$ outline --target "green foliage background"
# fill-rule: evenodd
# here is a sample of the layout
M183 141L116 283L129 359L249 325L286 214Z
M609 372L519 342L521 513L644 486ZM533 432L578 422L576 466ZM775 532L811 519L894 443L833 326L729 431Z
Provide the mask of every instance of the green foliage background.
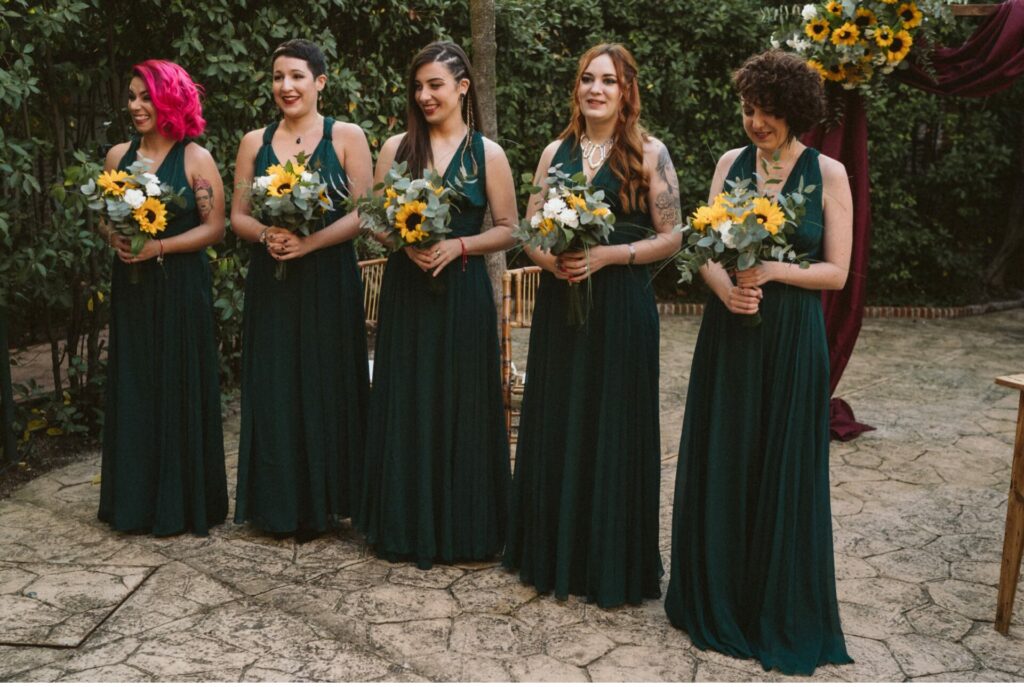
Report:
M363 125L374 149L403 123L405 67L418 48L437 37L449 37L470 48L467 0L338 0L295 3L213 0L198 4L181 0L0 0L0 245L0 304L8 307L14 344L49 339L56 362L71 360L71 375L57 378L49 419L69 431L84 431L100 424L102 328L105 322L110 255L92 231L93 220L66 180L85 159L100 160L107 146L127 138L131 129L124 105L131 64L152 57L171 59L185 66L206 89L204 108L209 127L200 142L214 154L230 190L237 143L245 132L274 120L267 57L275 45L292 36L320 42L329 60L329 80L321 111ZM699 0L497 0L499 136L516 173L533 170L540 151L566 123L569 93L578 55L596 41L617 40L628 44L640 62L645 123L671 150L679 176L684 208L703 200L718 155L745 142L727 77L745 57L766 47L772 27L760 13L768 3L745 0L706 2ZM986 298L979 275L1005 231L1007 205L1024 109L1024 83L987 100L942 99L892 83L870 106L874 231L869 294L872 303L953 303ZM212 249L224 387L236 387L245 258L230 232L226 242ZM678 290L668 269L657 281L662 297L695 296ZM950 42L961 40L975 24L964 20Z

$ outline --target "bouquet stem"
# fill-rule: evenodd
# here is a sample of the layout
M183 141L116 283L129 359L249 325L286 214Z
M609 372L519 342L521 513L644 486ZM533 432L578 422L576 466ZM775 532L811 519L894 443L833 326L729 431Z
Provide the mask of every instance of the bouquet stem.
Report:
M762 320L760 312L749 315L741 315L741 322L744 327L751 328L757 327L762 324Z
M590 303L588 297L586 303L584 303L584 294L581 293L581 283L568 283L567 306L567 324L572 327L579 328L586 322ZM589 288L589 279L587 285Z
M140 265L134 263L127 265L128 284L135 285L139 284L141 279L140 270Z
M287 263L278 261L275 267L274 275L276 280L280 281L284 281L287 276Z

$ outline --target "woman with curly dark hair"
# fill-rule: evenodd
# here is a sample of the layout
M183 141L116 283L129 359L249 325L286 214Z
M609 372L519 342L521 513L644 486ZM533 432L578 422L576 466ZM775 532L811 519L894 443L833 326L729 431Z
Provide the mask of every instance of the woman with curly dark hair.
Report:
M821 78L799 58L774 50L749 58L732 77L741 102L743 128L752 144L725 153L717 164L709 196L713 200L723 189L725 179L754 178L766 163L773 173L756 177L758 190L769 196L789 194L802 182L815 187L808 195L805 216L794 237L795 248L812 262L809 268L773 260L731 276L716 263L701 269L711 290L694 353L679 453L673 515L671 577L665 605L671 623L687 632L696 646L740 657L758 659L766 670L776 668L787 674L810 674L821 664L850 662L840 624L835 588L829 491L829 363L820 298L821 289L841 289L847 277L852 237L852 197L844 165L802 144L796 137L813 127L822 112ZM761 312L761 326L745 326L742 316Z

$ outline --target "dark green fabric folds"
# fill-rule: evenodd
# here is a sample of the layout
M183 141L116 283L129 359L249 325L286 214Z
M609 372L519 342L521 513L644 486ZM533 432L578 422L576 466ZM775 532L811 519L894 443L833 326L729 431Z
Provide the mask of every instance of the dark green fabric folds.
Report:
M851 662L840 626L835 587L829 491L829 364L819 292L771 281L763 287L762 326L748 328L713 295L707 303L693 359L679 452L674 504L671 575L665 606L671 623L687 632L696 646L736 656L758 659L766 669L776 668L787 674L811 674L819 664ZM812 260L821 259L823 226L821 177L817 151L808 148L797 162L782 192L789 193L801 179L817 188L808 198L808 211L793 243ZM756 149L751 145L736 159L727 178L753 176Z
M249 522L271 533L322 532L353 513L354 490L359 483L369 385L363 291L352 241L330 246L288 262L285 280L274 278L277 263L260 243L253 244L246 283L243 327L241 425L235 522ZM328 182L335 209L322 220L325 227L343 215L347 178L331 143L332 118L325 118L323 139L312 153L307 166ZM255 174L260 176L269 165L279 162L270 144L277 123L267 127L255 164Z
M206 252L167 254L162 267L155 259L136 264L140 283L129 284L129 266L113 258L111 308L99 518L117 530L167 535L188 531L205 535L210 527L224 522L228 507L224 461L217 351L215 346L210 272ZM176 189L184 189L185 208L171 206L168 225L158 238L167 238L187 231L200 224L194 197L184 167L185 142L175 144L155 174ZM133 141L117 167L124 170L136 160L138 141Z
M591 306L586 324L579 328L567 325L568 284L546 272L542 275L532 325L504 566L519 570L519 579L563 599L574 593L605 608L659 597L662 568L658 544L660 449L658 394L659 366L659 321L647 266L608 266L595 273L590 280ZM605 165L595 175L593 185L603 189L617 220L609 243L622 244L648 237L653 231L649 214L622 212L618 199L619 182ZM574 173L583 169L579 148L569 139L561 144L551 164L562 163L565 172Z

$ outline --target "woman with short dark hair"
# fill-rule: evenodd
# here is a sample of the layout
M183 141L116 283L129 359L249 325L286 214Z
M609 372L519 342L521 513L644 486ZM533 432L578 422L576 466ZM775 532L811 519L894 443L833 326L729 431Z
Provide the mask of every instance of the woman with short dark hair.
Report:
M665 607L672 624L686 631L697 647L760 661L763 667L791 674L811 674L819 665L849 663L836 601L829 494L829 363L821 305L821 289L842 289L847 277L851 246L853 209L849 184L843 165L802 144L796 137L816 124L821 112L822 89L819 75L797 57L776 50L753 56L734 74L748 146L727 152L718 162L709 196L713 200L733 178L753 179L767 165L772 174L757 177L757 189L767 196L786 195L804 183L816 187L807 196L806 213L793 238L795 249L813 263L805 270L796 264L768 261L732 276L712 262L701 271L713 294L707 303L693 358L678 460L673 516L671 572ZM741 316L761 312L762 324L751 328Z
M252 245L246 282L242 350L241 418L235 522L251 522L258 528L279 536L293 534L300 541L314 537L353 513L353 491L360 482L368 376L363 292L353 241L360 231L357 213L343 211L345 196L362 194L371 186L371 155L362 128L320 115L317 100L327 81L325 57L315 44L298 38L281 44L271 56L273 96L283 119L245 135L239 146L231 216L233 232ZM315 222L307 236L295 233L251 214L249 193L254 177L264 175L269 165L293 163L300 154L307 156L306 167L325 180L334 209ZM276 266L287 264L283 280L275 277Z

